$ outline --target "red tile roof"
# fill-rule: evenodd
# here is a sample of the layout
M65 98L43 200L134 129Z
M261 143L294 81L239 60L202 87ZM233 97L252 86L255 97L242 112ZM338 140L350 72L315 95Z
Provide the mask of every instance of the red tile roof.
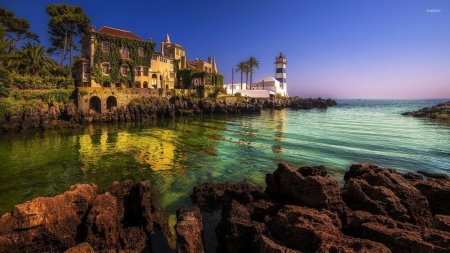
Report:
M104 26L97 31L99 33L111 35L125 38L138 40L143 41L143 40L136 35L129 31L123 30L105 26Z

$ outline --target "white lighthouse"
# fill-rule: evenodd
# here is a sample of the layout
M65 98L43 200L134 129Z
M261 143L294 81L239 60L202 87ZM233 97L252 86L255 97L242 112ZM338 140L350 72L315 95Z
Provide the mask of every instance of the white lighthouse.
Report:
M276 68L275 79L280 82L280 88L285 91L284 94L285 92L284 96L288 96L287 92L286 81L286 63L287 65L286 57L280 52L279 56L277 57L275 62Z

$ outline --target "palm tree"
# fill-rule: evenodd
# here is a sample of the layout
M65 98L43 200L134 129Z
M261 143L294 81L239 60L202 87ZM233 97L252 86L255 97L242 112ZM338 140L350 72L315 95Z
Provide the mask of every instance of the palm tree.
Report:
M32 43L28 42L22 47L21 55L22 61L26 64L25 68L28 68L31 72L31 73L37 77L39 76L39 71L43 69L44 68L50 67L53 65L54 61L50 58L48 57L49 55L46 51L44 46L36 45L35 43L31 44Z
M249 88L248 79L248 75L250 72L250 68L246 62L245 67L243 70L243 71L246 75L246 81L247 89Z
M241 72L241 91L243 88L243 73L244 73L247 66L246 62L242 61L240 62L236 65L237 68L235 72Z
M259 68L259 62L252 56L246 61L248 62L246 62L250 69L250 83L252 83L252 77L253 71L253 67Z

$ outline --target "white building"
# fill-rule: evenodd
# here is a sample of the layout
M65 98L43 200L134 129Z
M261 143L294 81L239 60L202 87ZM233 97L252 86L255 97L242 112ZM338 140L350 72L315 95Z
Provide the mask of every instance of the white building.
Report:
M249 89L247 89L247 83L242 84L242 90L240 83L233 84L225 84L224 87L228 94L235 94L236 92L240 92L242 96L257 97L268 97L273 96L276 94L280 94L281 96L288 97L287 87L286 82L286 57L280 53L275 62L276 68L275 78L269 76L257 82L250 85Z

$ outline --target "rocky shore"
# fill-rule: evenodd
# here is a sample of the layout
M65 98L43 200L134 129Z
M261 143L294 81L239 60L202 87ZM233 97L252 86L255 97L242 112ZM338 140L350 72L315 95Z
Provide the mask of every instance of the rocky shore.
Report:
M149 120L153 120L157 118L171 118L177 115L188 116L207 114L228 114L251 113L257 113L264 109L279 109L288 108L306 110L317 108L325 108L338 105L335 101L330 99L313 98L303 99L298 97L278 99L250 98L233 98L209 100L210 99L201 99L181 98L173 97L169 99L153 97L145 97L141 99L139 104L135 104L124 107L112 107L107 111L100 114L92 111L88 114L79 113L73 101L65 104L49 104L41 102L32 109L28 109L20 115L14 115L7 119L0 119L0 134L8 132L23 132L35 129L46 129L75 128L84 124L100 122L128 122Z
M217 252L450 252L450 179L445 175L421 172L425 177L413 173L401 174L394 169L384 169L372 164L353 164L344 176L344 187L340 188L337 180L329 176L324 166L293 168L282 161L274 172L266 175L266 187L265 192L250 184L206 183L195 186L191 198L194 207L181 207L177 212L176 237L176 252L204 252L202 210L208 212L222 209L221 218L215 230L218 242ZM0 252L151 252L156 242L152 234L159 230L167 238L171 238L167 215L158 204L153 191L148 181L135 184L127 180L122 187L117 181L108 189L101 193L96 185L74 185L65 193L52 198L38 198L15 206L12 212L3 215L0 219Z
M401 115L426 118L432 119L449 120L450 120L450 101L447 102L441 103L440 103L434 106L421 109L417 111L411 112L406 112Z

